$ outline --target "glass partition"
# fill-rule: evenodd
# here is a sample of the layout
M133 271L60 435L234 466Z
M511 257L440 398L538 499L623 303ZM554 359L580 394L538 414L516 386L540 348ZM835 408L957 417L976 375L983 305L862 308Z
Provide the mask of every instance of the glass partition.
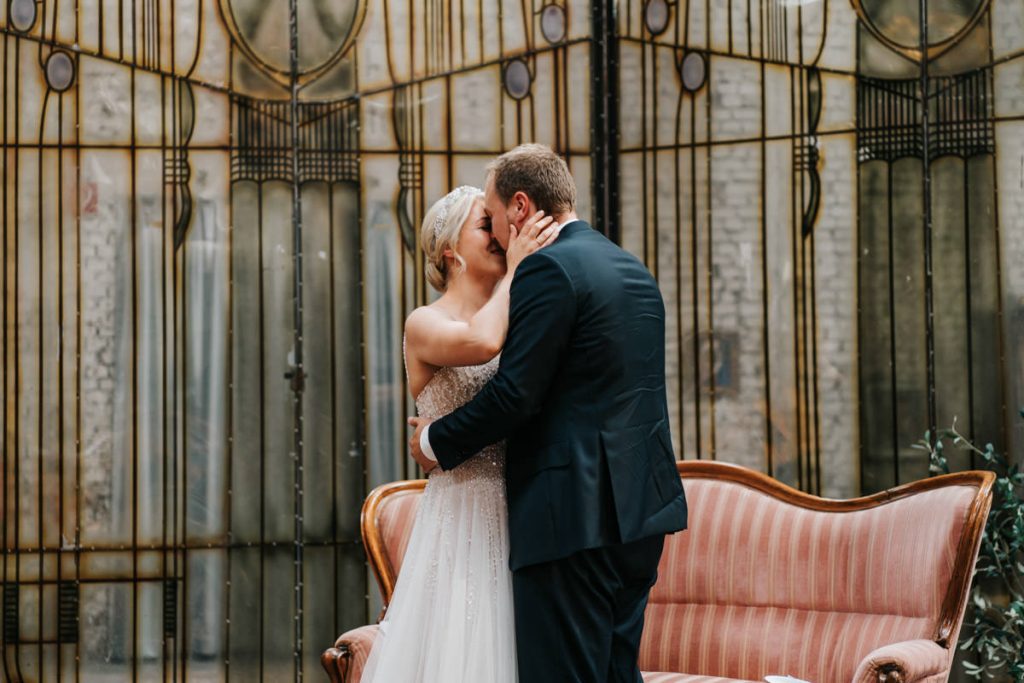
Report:
M1022 458L1024 434L1012 417L1024 401L1024 180L1024 6L1010 0L924 3L861 0L459 0L4 0L0 5L0 125L3 131L0 386L2 436L2 681L281 680L322 676L318 656L343 630L374 620L379 608L358 535L360 502L378 483L419 476L405 454L405 416L413 412L402 364L402 321L412 308L431 300L417 243L418 225L430 203L458 184L482 184L486 161L521 142L543 141L565 156L578 183L581 215L648 264L666 301L670 420L678 457L735 461L822 496L851 496L927 476L927 462L908 447L930 427L950 425Z

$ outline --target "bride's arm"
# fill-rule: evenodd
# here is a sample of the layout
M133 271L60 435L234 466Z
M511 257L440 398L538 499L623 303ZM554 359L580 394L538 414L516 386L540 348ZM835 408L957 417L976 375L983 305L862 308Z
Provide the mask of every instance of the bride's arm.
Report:
M523 232L511 235L508 256L508 270L495 289L491 297L469 321L454 320L437 310L426 306L415 309L406 320L406 352L420 362L435 367L478 365L488 362L502 350L508 329L511 283L517 267L523 258L553 241L559 235L550 218L538 212L523 227Z
M506 275L500 282L491 298L468 322L450 319L438 310L425 306L414 310L406 320L407 354L414 356L416 360L434 367L477 365L485 363L495 357L503 346L508 326L509 295L511 278Z

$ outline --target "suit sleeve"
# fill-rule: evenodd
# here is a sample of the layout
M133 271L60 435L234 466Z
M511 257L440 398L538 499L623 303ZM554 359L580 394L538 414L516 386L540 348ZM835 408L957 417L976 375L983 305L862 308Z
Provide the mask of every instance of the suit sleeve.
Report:
M497 374L469 403L430 425L429 440L441 467L450 470L484 448L505 438L540 410L552 381L568 346L576 315L576 297L570 278L559 263L541 250L519 264L511 286L509 327Z

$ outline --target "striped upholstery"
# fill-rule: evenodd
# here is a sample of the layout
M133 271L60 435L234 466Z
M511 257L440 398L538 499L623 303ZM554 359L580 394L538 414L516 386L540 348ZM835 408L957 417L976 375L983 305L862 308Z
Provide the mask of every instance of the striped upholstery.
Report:
M692 677L710 676L759 681L767 674L787 674L815 682L852 681L863 658L885 644L933 637L954 564L957 543L978 488L958 485L919 493L869 509L844 512L815 511L792 505L738 482L698 477L685 479L690 518L688 531L669 538L648 607L639 663L642 670L686 672L690 677L646 680L659 682L721 680ZM938 645L948 667L953 654Z
M376 523L384 543L388 560L394 572L396 579L410 538L422 490L403 490L392 494L383 499L377 510Z
M755 683L736 679L709 676L699 676L686 674L657 672L644 672L643 677L644 683Z

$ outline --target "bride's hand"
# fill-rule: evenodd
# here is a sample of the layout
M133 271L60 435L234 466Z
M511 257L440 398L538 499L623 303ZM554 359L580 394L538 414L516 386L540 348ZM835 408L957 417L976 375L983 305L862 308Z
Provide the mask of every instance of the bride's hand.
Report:
M519 263L529 255L553 242L559 234L559 225L555 223L553 217L545 216L544 211L538 211L525 223L519 231L514 226L510 226L510 233L509 244L506 254L508 273L513 274Z

